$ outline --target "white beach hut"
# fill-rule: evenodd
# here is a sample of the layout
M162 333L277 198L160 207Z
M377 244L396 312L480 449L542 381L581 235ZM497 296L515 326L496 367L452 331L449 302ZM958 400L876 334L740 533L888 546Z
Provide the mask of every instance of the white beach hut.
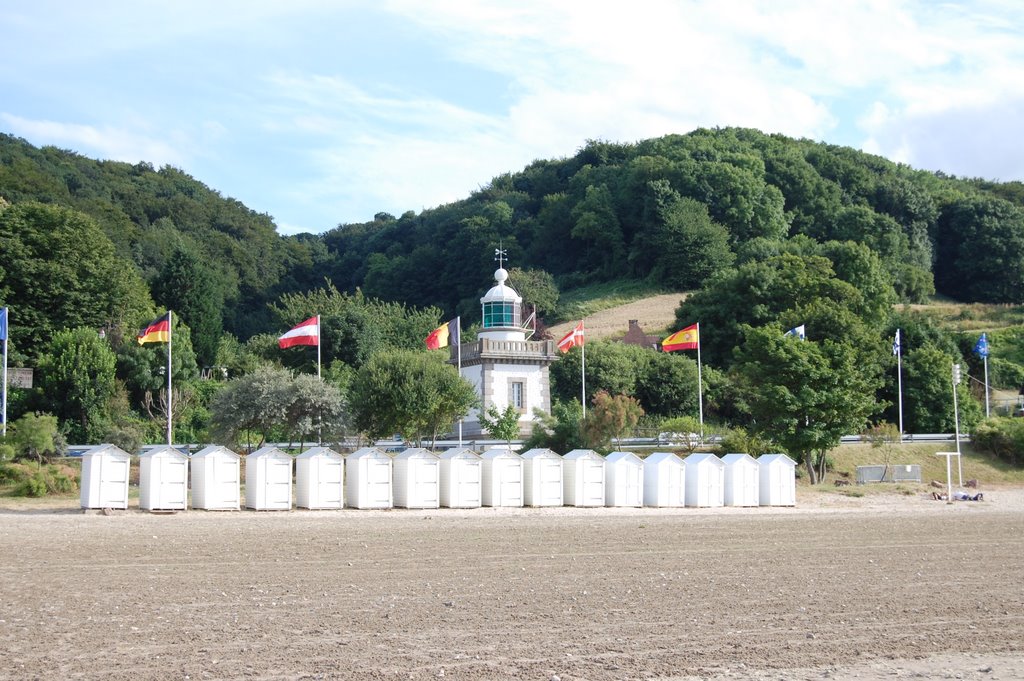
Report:
M682 460L672 452L653 452L643 460L644 505L654 507L682 507L685 503L685 466Z
M759 466L757 460L745 453L730 453L722 457L724 468L724 489L723 502L725 506L758 506L760 497Z
M101 444L87 450L82 456L82 463L80 496L81 508L88 509L104 508L123 509L128 508L128 493L131 455L112 444Z
M255 510L290 510L292 502L292 483L293 457L276 447L269 445L261 448L245 457L246 507Z
M642 460L631 452L617 451L609 454L606 458L606 475L605 502L608 507L638 507L643 505L644 483L644 468Z
M523 476L524 488L524 505L532 507L563 506L563 465L562 458L550 449L539 448L529 450L522 454L524 472Z
M309 509L343 509L344 491L344 458L338 453L327 447L313 447L295 457L295 494L297 507Z
M394 506L402 508L439 508L440 461L437 455L423 448L409 448L395 456L393 463L393 486Z
M489 449L482 454L482 505L493 507L523 507L523 460L519 455L510 449L502 447Z
M139 505L142 510L186 510L188 500L188 456L172 446L162 446L142 452L139 456Z
M760 492L759 505L764 506L795 506L795 478L796 462L784 454L770 454L761 456L757 459L759 466Z
M393 507L392 468L393 463L391 457L376 447L364 447L349 455L345 460L346 472L346 502L349 507L361 509L372 509L389 508Z
M694 453L684 459L684 463L686 467L686 486L685 505L689 507L721 507L724 502L724 462L712 453Z
M605 505L605 484L606 464L605 459L591 449L575 449L563 456L563 500L566 505L576 507L601 507Z
M192 455L190 463L192 492L192 508L208 510L240 510L240 457L234 452L222 446L211 445Z
M440 454L440 505L447 508L479 508L482 504L482 458L470 448L453 448Z

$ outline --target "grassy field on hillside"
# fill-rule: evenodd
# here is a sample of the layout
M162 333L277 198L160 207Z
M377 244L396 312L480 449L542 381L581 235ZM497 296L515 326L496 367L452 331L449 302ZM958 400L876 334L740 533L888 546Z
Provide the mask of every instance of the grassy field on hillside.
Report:
M833 490L838 493L858 496L862 494L894 492L915 493L931 489L929 482L934 481L946 484L946 457L936 456L936 452L955 451L955 445L951 442L941 443L908 443L893 446L888 462L891 466L920 464L922 481L920 485L903 483L877 483L834 488L834 480L842 478L855 482L857 466L886 464L885 449L872 447L868 444L846 444L836 448L829 455L831 466L825 483L819 488ZM963 480L977 480L981 491L991 486L1024 484L1024 468L1016 468L977 449L970 443L961 443ZM953 487L958 487L958 473L955 457L952 461Z

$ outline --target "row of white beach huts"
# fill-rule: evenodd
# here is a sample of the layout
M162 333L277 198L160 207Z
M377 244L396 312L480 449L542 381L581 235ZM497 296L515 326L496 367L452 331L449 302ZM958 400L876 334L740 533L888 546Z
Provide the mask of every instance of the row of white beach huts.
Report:
M410 448L394 456L371 446L344 456L326 447L314 447L294 457L270 445L244 457L245 507L253 510L338 509L521 507L640 507L795 506L795 462L784 454L765 455L756 459L746 454L728 454L721 458L709 453L695 453L683 459L671 452L655 452L642 459L632 452L616 451L604 457L591 450L578 449L561 456L549 449L532 449L521 455L507 448L492 448L480 454L464 447L435 454L423 448ZM190 456L173 447L156 448L139 455L139 508L149 510L241 510L242 457L223 446L209 446ZM82 454L81 508L127 508L131 456L114 445L99 445Z

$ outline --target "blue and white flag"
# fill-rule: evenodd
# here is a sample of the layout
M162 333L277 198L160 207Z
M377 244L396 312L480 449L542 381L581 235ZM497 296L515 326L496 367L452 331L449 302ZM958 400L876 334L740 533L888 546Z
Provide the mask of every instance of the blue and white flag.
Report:
M7 340L8 334L8 308L6 307L0 309L0 341Z
M989 355L989 347L986 334L983 333L977 342L974 348L975 353L981 358L986 359Z
M901 355L901 341L900 330L896 329L894 341L892 347L893 356L897 356Z
M806 340L805 331L805 325L800 325L788 331L783 335L790 336L796 336L800 341Z

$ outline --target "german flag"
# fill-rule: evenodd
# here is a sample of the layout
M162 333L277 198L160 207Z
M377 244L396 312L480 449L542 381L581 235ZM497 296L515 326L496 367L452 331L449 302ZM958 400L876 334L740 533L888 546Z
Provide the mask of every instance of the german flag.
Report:
M168 342L170 339L170 310L168 312L152 321L149 325L141 329L137 337L137 342L141 345L148 343L159 342Z

